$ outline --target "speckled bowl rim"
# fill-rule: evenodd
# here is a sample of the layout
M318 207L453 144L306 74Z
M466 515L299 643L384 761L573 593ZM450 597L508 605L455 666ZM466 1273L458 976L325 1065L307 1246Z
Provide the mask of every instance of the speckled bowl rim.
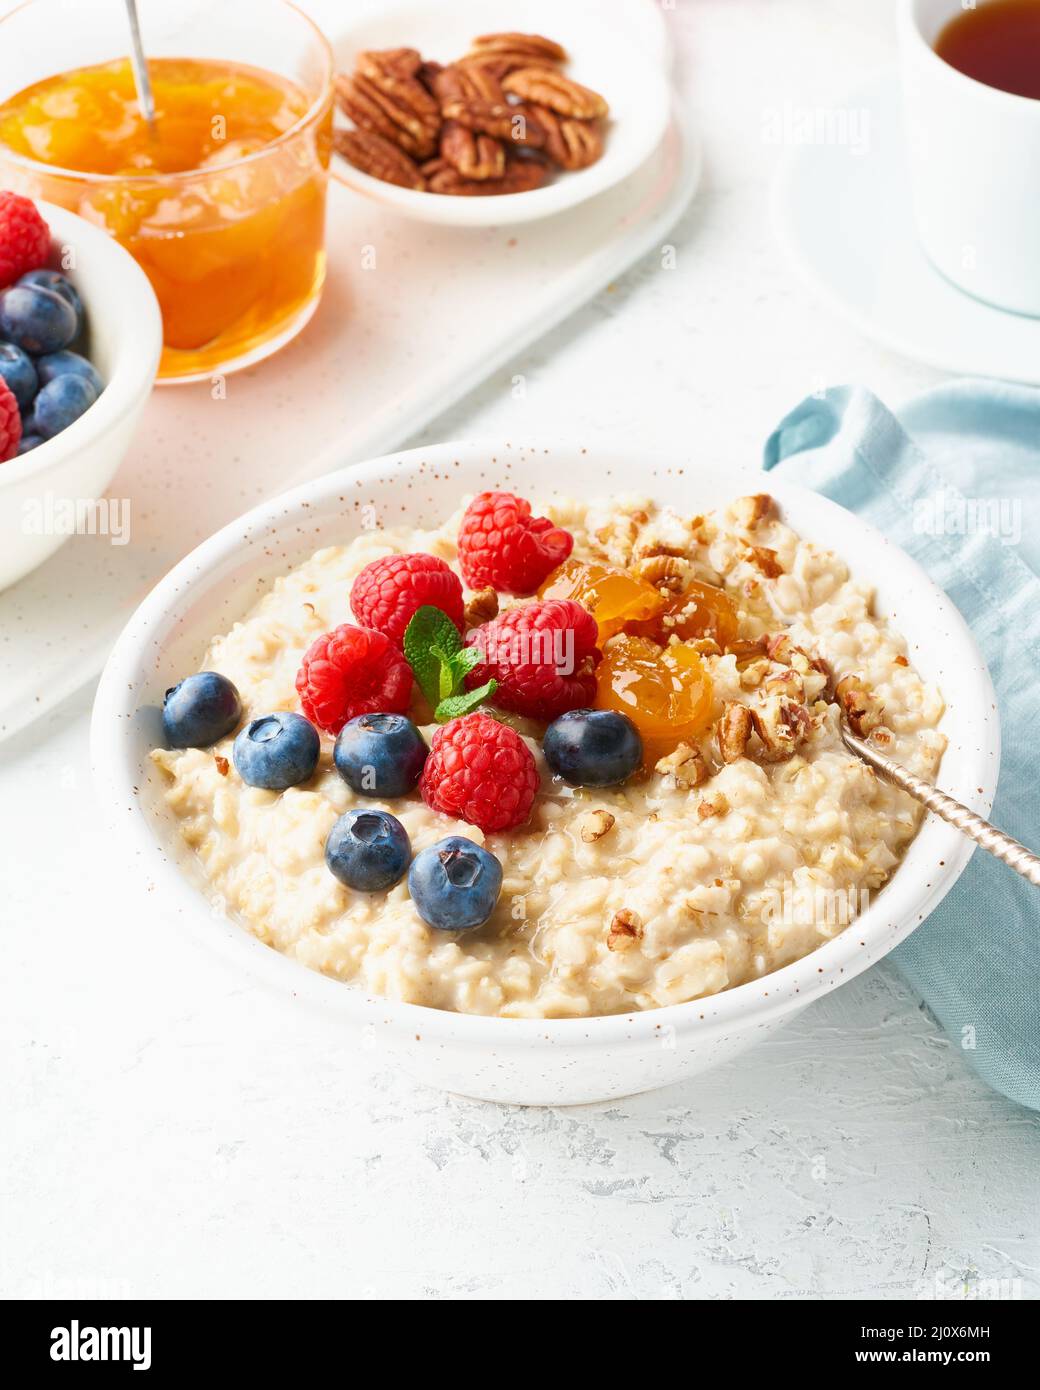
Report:
M929 816L891 880L854 923L811 954L771 974L705 998L640 1012L571 1019L510 1019L455 1013L368 995L363 989L322 975L260 943L243 926L219 916L174 861L178 832L173 818L157 834L137 795L147 770L133 751L141 720L150 717L159 728L157 702L174 675L158 671L165 643L200 588L220 571L247 575L243 554L256 544L253 572L276 573L294 563L300 530L315 523L318 508L343 504L342 544L356 534L360 488L391 483L414 489L418 480L452 490L449 502L438 512L423 513L417 492L411 508L419 526L451 513L465 493L499 485L520 491L533 466L545 466L564 478L562 487L529 483L530 495L591 497L629 491L654 496L654 477L681 479L690 512L752 490L771 492L798 533L842 553L856 547L876 558L876 564L850 566L854 577L889 588L920 612L925 641L912 649L936 665L928 643L944 654L945 733L957 744L960 774L940 785L986 815L993 801L999 768L999 722L992 682L970 631L952 602L913 561L879 532L835 503L777 476L722 462L709 467L684 455L650 457L641 448L595 447L556 442L545 446L468 440L392 454L332 473L258 506L202 543L171 571L142 602L117 641L98 686L91 727L91 758L97 794L120 864L138 878L149 917L171 921L279 993L358 1026L375 1025L441 1045L505 1048L660 1047L663 1035L713 1035L763 1028L862 972L893 949L935 908L966 866L975 846L951 827ZM554 464L561 454L597 477L593 488ZM271 559L276 537L292 558Z

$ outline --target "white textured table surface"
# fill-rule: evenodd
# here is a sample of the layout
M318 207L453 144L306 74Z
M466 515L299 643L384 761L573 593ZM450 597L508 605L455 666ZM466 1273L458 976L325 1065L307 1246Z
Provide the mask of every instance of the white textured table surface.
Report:
M376 1054L329 1058L306 1018L274 1005L254 987L156 928L139 902L124 899L117 862L97 831L86 767L87 694L0 750L0 1031L4 1060L0 1082L0 1295L592 1298L933 1296L961 1280L1004 1280L1004 1292L1040 1293L1040 1221L1036 1201L1040 1122L984 1088L894 973L880 966L826 999L739 1061L689 1084L617 1104L562 1111L497 1108L440 1095L387 1070ZM878 0L682 0L670 15L705 134L708 172L700 198L675 233L676 269L652 257L424 433L424 437L602 434L650 447L686 435L708 453L752 458L785 410L825 382L861 380L895 403L936 376L876 349L811 301L780 259L768 226L768 180L779 151L761 138L768 111L827 102L892 55L890 6Z

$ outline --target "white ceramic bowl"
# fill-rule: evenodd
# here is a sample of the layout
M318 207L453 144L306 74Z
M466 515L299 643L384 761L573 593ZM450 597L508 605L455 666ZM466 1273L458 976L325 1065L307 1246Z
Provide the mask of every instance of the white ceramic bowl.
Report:
M471 197L436 195L398 187L365 174L335 155L332 172L344 184L412 219L445 225L473 227L503 226L542 218L575 206L615 185L645 163L664 137L670 114L670 88L663 60L659 16L648 19L650 7L626 1L624 23L612 24L586 4L560 5L554 0L526 0L519 12L512 0L457 0L450 6L403 4L366 18L332 41L338 70L351 71L358 51L407 45L418 49L424 57L446 63L467 53L472 39L483 33L516 30L542 33L563 44L571 58L565 72L575 80L600 92L610 104L603 157L585 170L558 174L543 187L522 194Z
M973 845L941 821L929 817L891 881L852 926L809 956L767 977L691 1003L629 1015L553 1021L505 1020L462 1015L380 999L309 970L265 946L233 921L214 917L198 869L163 801L163 779L147 755L161 740L160 706L165 689L198 666L211 635L225 631L255 603L261 587L324 544L347 542L357 534L368 505L400 524L430 525L456 508L463 493L499 486L539 499L637 491L692 513L763 487L776 496L789 523L804 536L836 550L858 576L877 585L879 611L892 617L921 673L942 688L948 705L942 728L950 741L939 778L944 789L984 814L992 802L999 762L999 733L993 687L973 639L953 604L909 558L861 520L821 497L777 478L723 464L695 465L684 455L654 460L640 450L451 443L386 457L321 478L259 507L214 535L179 564L142 604L118 640L100 683L92 719L92 760L101 806L113 823L112 843L120 865L138 876L146 916L191 934L283 997L328 1020L332 1045L355 1050L362 1030L405 1069L435 1086L477 1097L517 1103L580 1103L653 1089L720 1062L750 1046L812 1001L881 959L935 907L966 865Z
M101 498L121 463L155 379L162 347L161 313L150 282L129 253L103 231L62 208L41 201L37 204L62 252L72 253L68 274L85 304L89 333L87 352L107 385L98 400L64 432L22 456L0 464L0 589L9 586L43 562L70 537L62 531L40 532L37 517L55 515L46 500L88 502Z

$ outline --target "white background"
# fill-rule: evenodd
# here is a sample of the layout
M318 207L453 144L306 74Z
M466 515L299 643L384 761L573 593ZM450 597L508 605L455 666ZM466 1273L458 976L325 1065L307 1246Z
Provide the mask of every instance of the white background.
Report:
M123 895L117 851L98 834L86 758L88 692L0 750L0 915L3 1069L0 1085L0 1294L23 1295L585 1298L934 1296L961 1281L1000 1280L1026 1297L1040 1292L1037 1192L1038 1118L985 1089L892 970L877 967L809 1010L778 1037L699 1081L620 1103L561 1111L500 1108L428 1091L382 1065L378 1053L329 1052L306 1020L157 927L146 902ZM638 449L693 439L705 455L753 459L779 416L823 383L862 380L893 404L939 377L876 349L814 302L781 261L768 226L768 186L779 150L761 138L767 111L830 101L893 56L889 0L683 0L669 16L704 133L708 164L700 197L672 236L679 265L667 274L653 255L421 436L608 435Z

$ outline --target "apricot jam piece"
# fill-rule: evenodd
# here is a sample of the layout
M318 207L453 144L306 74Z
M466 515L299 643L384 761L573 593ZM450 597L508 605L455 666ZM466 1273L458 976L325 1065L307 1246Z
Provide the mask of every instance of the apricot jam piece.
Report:
M648 639L622 634L611 645L597 668L596 707L623 712L634 722L644 741L644 768L650 768L661 757L675 749L680 742L698 737L710 723L713 706L712 680L695 649L679 642L663 649Z
M622 568L568 559L548 576L539 591L540 598L573 599L591 612L597 622L600 644L624 629L629 622L652 620L665 610L665 599L652 585L636 578Z
M672 634L685 641L701 638L713 638L724 650L736 639L739 628L736 607L723 589L692 579L681 593L666 598L660 611L648 621L626 626L626 630L636 635L665 643Z

